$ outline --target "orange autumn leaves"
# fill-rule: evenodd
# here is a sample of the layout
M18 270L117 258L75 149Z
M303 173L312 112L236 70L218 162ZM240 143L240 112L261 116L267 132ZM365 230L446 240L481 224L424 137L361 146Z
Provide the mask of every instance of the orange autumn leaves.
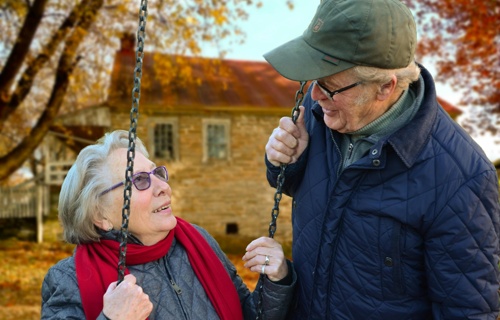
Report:
M40 319L41 295L41 286L47 270L58 261L72 255L74 246L58 240L60 228L57 221L49 221L44 224L44 243L40 244L30 241L25 241L14 239L0 240L0 283L0 319L4 320L15 319ZM259 275L243 268L242 255L232 254L227 254L237 268L239 274L250 290L254 290Z
M456 89L464 89L463 103L491 107L493 112L500 113L500 12L497 0L476 1L464 0L404 0L416 16L419 33L418 58L427 57L435 59L439 80L448 82Z

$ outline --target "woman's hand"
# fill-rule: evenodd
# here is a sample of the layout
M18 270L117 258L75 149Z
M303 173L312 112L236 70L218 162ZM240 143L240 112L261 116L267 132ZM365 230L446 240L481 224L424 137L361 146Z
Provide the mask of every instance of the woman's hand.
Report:
M113 320L118 319L146 319L150 314L153 308L153 306L149 299L149 296L143 292L142 288L136 284L136 278L131 274L125 276L123 281L117 286L117 281L110 284L104 296L104 302L103 313L109 318Z
M245 267L252 271L266 274L271 281L278 281L286 277L288 273L288 267L282 247L276 240L268 237L262 237L253 241L247 246L245 254L241 260L245 261L244 267Z

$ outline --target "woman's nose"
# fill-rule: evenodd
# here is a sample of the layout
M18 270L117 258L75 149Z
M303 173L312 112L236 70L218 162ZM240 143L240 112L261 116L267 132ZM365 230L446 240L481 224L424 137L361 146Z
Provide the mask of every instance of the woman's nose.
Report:
M151 178L153 179L152 182L153 186L154 194L158 196L165 194L171 194L171 188L168 182L162 180L155 176L155 177Z

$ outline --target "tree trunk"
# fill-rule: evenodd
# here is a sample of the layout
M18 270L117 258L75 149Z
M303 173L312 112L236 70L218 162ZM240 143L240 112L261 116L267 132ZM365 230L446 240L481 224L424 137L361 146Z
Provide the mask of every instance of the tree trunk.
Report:
M95 20L98 12L103 4L103 0L87 0L81 2L79 7L75 7L73 11L79 10L80 17L76 25L76 30L71 34L67 40L56 71L56 79L48 102L45 110L31 131L30 135L25 137L14 149L4 156L0 157L0 180L6 179L10 175L16 170L20 168L33 152L40 144L47 133L51 125L58 114L68 88L70 76L76 63L75 58L79 44L82 42L89 28ZM85 9L81 8L82 3L85 3ZM3 119L0 119L1 124Z
M0 132L2 128L1 121L7 118L9 114L15 110L17 106L13 106L9 104L10 98L10 91L15 78L21 68L28 53L32 41L42 18L47 0L35 0L28 13L25 18L25 20L17 38L17 40L8 58L0 75Z

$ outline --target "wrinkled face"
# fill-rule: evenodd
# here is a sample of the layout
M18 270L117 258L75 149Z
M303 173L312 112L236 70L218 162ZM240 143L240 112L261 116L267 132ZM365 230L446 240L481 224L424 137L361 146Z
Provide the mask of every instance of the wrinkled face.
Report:
M312 90L311 95L312 99L318 102L324 113L324 118L325 124L331 129L343 133L348 133L353 132L365 126L380 116L381 112L377 107L375 100L375 93L369 84L362 83L359 85L355 86L336 95L331 99L323 89L319 85L315 84ZM334 91L351 85L359 81L348 72L344 71L335 75L317 80L321 85L331 91Z
M172 213L171 202L171 196L172 192L168 183L151 174L149 176L151 180L151 184L148 189L140 191L132 184L132 196L130 200L129 232L138 238L144 245L152 245L165 238L169 231L176 227L177 221ZM112 152L108 158L107 166L109 174L109 184L112 185L124 180L127 163L127 149L123 148ZM104 200L110 202L109 210L107 216L112 222L114 229L120 229L122 222L122 209L124 201L123 195L124 185L107 193L102 197L109 197ZM134 162L134 174L138 172L150 172L156 166L140 152L136 152Z

